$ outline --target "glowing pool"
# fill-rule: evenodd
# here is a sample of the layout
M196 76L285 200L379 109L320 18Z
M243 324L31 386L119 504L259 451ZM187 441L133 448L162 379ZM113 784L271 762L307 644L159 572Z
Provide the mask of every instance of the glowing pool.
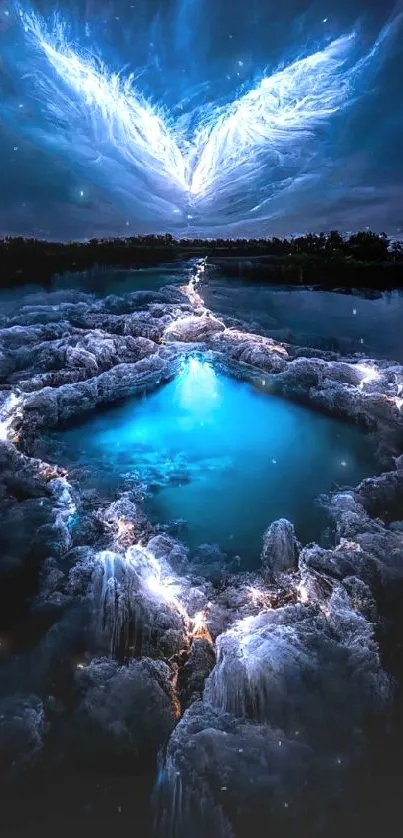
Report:
M132 399L92 416L79 424L59 432L52 439L57 446L59 463L87 468L91 481L101 492L133 485L133 476L143 483L146 508L151 521L165 524L180 520L187 522L181 537L192 549L203 543L216 543L224 550L237 554L248 563L256 561L260 551L262 534L270 522L283 516L292 520L302 541L317 540L325 521L314 499L334 485L354 485L374 470L368 443L358 430L261 391L250 385L217 372L209 362L190 358L177 378L150 395Z

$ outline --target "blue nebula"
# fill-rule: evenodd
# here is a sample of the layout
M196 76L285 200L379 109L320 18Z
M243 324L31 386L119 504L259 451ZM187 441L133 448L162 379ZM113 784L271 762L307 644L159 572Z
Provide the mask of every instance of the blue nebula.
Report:
M165 231L187 236L229 236L286 233L335 226L345 230L368 224L394 233L403 222L400 207L402 116L396 106L401 55L401 12L388 0L381 11L356 0L347 11L331 0L326 10L289 0L276 9L260 0L249 3L209 0L138 0L133 4L71 1L56 9L46 0L34 6L6 4L0 9L1 91L0 114L0 149L6 162L0 174L0 232L64 237Z
M260 553L263 531L274 520L285 516L295 523L298 536L306 542L320 535L326 520L315 499L334 485L354 485L374 470L368 440L354 428L264 392L263 378L257 387L218 372L209 361L195 357L184 361L181 374L151 395L129 400L91 417L77 425L54 434L53 439L59 446L57 457L69 466L88 467L92 483L100 491L120 488L133 476L144 485L147 512L154 523L187 522L182 538L192 550L202 543L216 544L225 552L238 555L249 565L255 564Z

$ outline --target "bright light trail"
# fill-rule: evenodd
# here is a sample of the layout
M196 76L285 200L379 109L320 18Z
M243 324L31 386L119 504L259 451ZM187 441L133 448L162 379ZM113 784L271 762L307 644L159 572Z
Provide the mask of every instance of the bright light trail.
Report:
M366 364L360 363L353 365L355 369L359 370L363 377L359 385L359 389L364 389L365 385L378 380L382 377L376 368Z

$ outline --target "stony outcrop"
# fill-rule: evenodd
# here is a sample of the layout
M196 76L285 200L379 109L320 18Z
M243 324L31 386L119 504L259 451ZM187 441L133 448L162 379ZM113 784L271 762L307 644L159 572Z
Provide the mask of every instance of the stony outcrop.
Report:
M300 546L296 538L293 524L285 519L281 519L272 523L263 535L263 548L261 556L263 578L269 583L275 582L283 572L297 569L299 550Z
M365 722L389 707L394 684L382 665L376 633L380 620L378 601L395 604L403 594L403 438L402 405L403 366L311 347L307 350L246 330L240 323L215 316L176 286L159 290L103 297L65 292L30 295L18 309L3 311L0 332L0 484L2 547L0 595L3 615L9 603L19 608L18 622L10 611L9 629L0 660L0 763L8 778L16 778L46 761L48 738L62 760L102 769L135 770L166 747L160 770L157 813L162 835L231 838L239 825L269 823L298 836L302 817L325 816L329 802L343 789L344 768L365 752ZM262 383L271 391L360 424L376 445L380 473L353 488L333 492L321 500L331 524L327 545L299 545L291 521L271 521L262 537L261 566L247 573L212 544L191 552L161 527L150 524L142 505L143 487L124 485L109 497L44 458L46 432L51 428L132 393L142 393L171 378L194 351L207 353L210 361L244 379Z

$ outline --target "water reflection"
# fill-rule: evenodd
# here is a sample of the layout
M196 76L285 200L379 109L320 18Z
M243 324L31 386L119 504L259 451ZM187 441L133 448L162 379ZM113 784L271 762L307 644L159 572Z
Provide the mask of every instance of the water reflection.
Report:
M293 288L286 289L274 288L261 284L253 284L219 276L211 278L203 287L204 304L214 312L246 320L252 329L263 330L272 337L285 340L301 346L310 346L333 349L347 353L359 352L374 357L403 361L403 297L399 291L387 292L375 298L332 292Z
M333 485L354 484L373 471L367 441L356 429L257 390L251 386L218 373L209 362L199 358L189 358L177 379L141 400L133 399L91 417L77 426L57 433L53 439L63 445L62 456L66 465L87 466L99 491L120 485L131 473L146 486L148 514L157 522L168 523L182 518L188 524L183 536L192 549L203 543L216 543L226 551L239 553L247 563L255 563L260 552L262 533L270 521L286 516L296 523L297 533L304 542L319 537L324 521L314 499Z
M123 296L138 291L157 291L167 285L187 287L190 303L195 306L203 304L213 312L245 321L251 330L262 331L275 338L299 345L339 351L343 353L362 353L367 356L403 361L403 295L398 290L366 298L366 296L296 288L271 287L262 283L253 283L216 274L203 259L192 259L185 263L173 263L139 270L95 268L83 273L73 273L55 277L47 289L33 285L10 289L0 290L0 304L3 315L14 315L17 323L24 306L50 305L56 307L65 301L80 300L80 294L92 294L101 298L111 295Z

